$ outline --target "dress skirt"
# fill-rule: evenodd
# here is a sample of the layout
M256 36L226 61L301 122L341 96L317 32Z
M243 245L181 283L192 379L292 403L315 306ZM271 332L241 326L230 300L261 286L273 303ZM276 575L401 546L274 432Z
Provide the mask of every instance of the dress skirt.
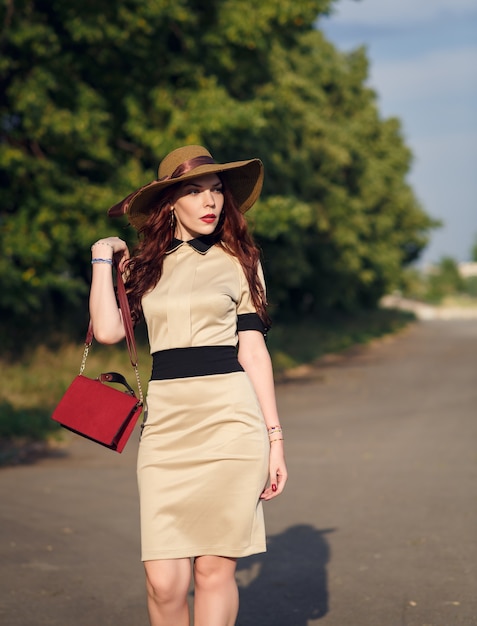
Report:
M140 497L142 561L210 555L240 557L266 551L263 511L260 496L268 480L269 443L266 428L258 401L249 379L244 371L195 377L150 381L148 392L148 416L141 438L138 456L138 480Z

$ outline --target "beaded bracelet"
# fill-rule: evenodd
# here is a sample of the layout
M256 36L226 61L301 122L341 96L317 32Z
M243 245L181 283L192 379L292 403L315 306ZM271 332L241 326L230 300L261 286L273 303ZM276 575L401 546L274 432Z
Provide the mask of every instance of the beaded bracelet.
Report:
M283 430L280 424L269 428L268 429L268 434L270 443L272 443L276 441L282 441L283 439Z
M91 260L91 264L105 264L112 265L113 263L112 259L102 258L94 258Z

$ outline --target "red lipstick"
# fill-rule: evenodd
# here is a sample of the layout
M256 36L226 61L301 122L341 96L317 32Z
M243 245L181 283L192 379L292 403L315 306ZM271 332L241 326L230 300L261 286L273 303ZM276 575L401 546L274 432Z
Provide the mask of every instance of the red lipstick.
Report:
M216 219L216 218L215 214L209 214L202 216L200 219L206 223L208 224L213 223Z

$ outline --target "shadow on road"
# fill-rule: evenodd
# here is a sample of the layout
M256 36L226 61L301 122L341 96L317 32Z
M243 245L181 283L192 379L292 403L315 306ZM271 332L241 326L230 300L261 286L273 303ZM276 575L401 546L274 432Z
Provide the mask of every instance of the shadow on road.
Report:
M256 626L257 622L262 626L307 626L308 620L319 619L328 613L328 595L326 566L330 558L330 549L325 536L335 529L318 530L309 525L295 525L279 535L268 538L268 552L238 560L237 574L240 590L240 610L237 626Z

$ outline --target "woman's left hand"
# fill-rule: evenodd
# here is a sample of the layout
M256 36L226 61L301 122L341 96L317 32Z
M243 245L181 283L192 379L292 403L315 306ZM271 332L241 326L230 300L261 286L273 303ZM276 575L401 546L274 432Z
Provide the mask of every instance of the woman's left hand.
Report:
M284 455L283 441L277 442L271 444L270 454L269 469L270 474L269 485L265 488L260 497L262 500L269 501L282 493L286 483L288 475Z

